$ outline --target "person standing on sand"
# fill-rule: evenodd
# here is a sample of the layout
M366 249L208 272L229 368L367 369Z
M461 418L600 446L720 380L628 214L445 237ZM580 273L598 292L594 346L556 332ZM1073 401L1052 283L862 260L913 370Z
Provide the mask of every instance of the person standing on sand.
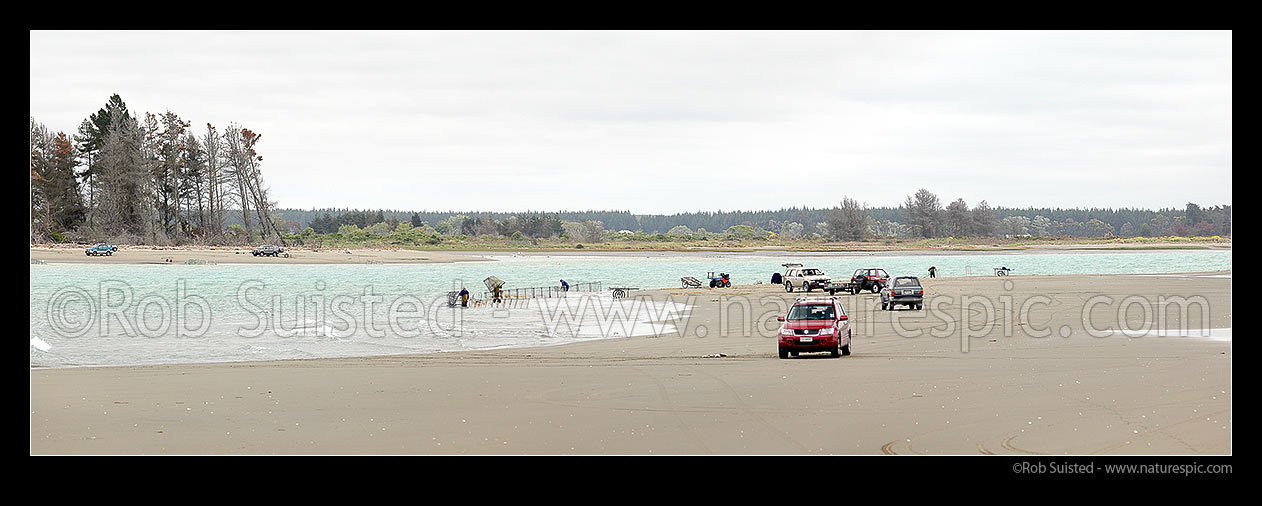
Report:
M564 292L568 292L569 286L568 284L564 279L560 280L561 287L561 291Z
M929 275L930 278L935 278L936 276L936 267L932 266L928 269Z
M469 296L470 294L466 288L462 286L462 288L459 294L461 301L461 307L467 307L468 303Z
M501 303L501 293L502 289L500 285L496 284L493 291L493 303Z

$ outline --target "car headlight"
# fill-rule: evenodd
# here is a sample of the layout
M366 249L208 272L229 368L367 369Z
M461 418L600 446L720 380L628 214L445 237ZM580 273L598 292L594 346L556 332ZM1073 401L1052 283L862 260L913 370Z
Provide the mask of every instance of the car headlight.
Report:
M826 336L831 335L835 332L833 328L825 328L827 329L822 329L819 331L819 335L822 336Z
M793 331L791 329L783 328L780 331L780 335L783 336L789 336L793 335Z

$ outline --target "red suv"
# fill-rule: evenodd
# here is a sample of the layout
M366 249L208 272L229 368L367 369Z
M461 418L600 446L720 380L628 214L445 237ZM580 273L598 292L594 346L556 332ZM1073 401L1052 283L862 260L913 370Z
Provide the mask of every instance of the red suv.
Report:
M798 356L800 352L830 352L832 357L850 355L851 330L847 316L840 302L834 298L803 298L796 299L787 316L781 316L776 318L783 323L778 333L779 358L784 359L791 355Z

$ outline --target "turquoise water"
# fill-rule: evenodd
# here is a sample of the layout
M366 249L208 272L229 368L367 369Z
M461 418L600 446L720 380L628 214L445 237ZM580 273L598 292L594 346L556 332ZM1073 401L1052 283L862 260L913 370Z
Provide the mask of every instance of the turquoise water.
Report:
M852 254L796 253L718 254L654 253L640 254L489 256L496 261L441 264L293 265L140 265L51 264L30 266L31 366L50 367L179 363L351 356L448 351L559 344L578 340L645 334L645 328L555 327L545 316L559 301L517 309L470 308L461 312L446 307L446 292L464 285L477 296L485 290L480 281L491 274L505 280L508 287L556 286L562 278L573 285L598 280L606 290L590 300L594 311L626 307L626 301L614 302L607 289L614 286L645 288L678 287L681 275L704 279L708 271L728 272L735 284L767 283L783 262L794 262L821 269L835 279L847 279L856 268L880 267L895 275L926 275L928 266L936 266L940 277L993 275L993 267L1008 266L1014 275L1091 274L1150 274L1231 269L1231 251L1186 251L1012 253L990 254ZM636 322L668 321L687 311L678 305L655 304L629 318ZM563 304L578 304L582 294L573 291ZM400 323L392 327L388 320L394 315Z

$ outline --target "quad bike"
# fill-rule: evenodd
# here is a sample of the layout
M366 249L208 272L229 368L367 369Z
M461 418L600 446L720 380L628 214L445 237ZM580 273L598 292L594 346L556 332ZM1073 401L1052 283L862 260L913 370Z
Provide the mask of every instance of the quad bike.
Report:
M721 273L717 276L711 276L710 283L710 288L727 288L732 286L730 281L729 274L725 273Z

